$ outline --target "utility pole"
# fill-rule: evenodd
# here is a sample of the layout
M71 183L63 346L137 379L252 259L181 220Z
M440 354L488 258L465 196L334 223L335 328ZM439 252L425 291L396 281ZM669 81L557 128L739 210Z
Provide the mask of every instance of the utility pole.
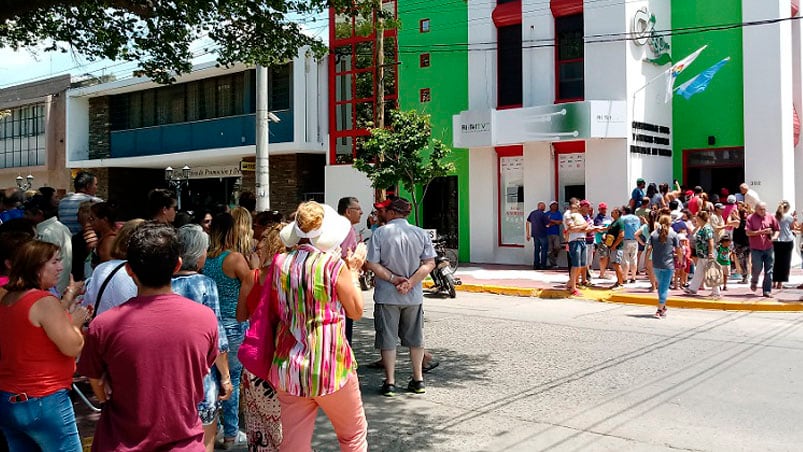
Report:
M376 36L376 77L375 75L376 103L377 110L376 114L377 128L385 128L385 118L384 105L385 101L384 86L384 21L383 0L374 0L376 3L374 7L374 16L376 20L375 32ZM375 196L376 200L380 202L386 199L385 187L379 187L376 191ZM381 165L384 161L384 156L380 153L377 164Z
M255 163L256 167L256 209L258 212L270 210L269 186L269 160L268 147L269 125L268 94L268 68L258 64L256 71L256 159Z

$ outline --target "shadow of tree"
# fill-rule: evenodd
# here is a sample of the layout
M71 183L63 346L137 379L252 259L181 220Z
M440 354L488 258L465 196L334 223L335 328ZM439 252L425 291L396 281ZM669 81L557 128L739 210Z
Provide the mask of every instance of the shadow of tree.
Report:
M444 450L444 444L454 434L442 429L442 425L457 413L430 400L428 394L418 395L406 392L406 386L411 376L409 352L400 346L396 366L396 380L400 394L392 398L381 396L380 389L385 377L382 369L371 369L366 365L380 358L374 347L374 330L372 318L364 318L354 325L353 347L359 366L358 372L364 407L368 423L368 441L370 451L403 451ZM481 382L489 381L488 370L493 358L486 354L469 355L456 350L436 347L428 349L442 365L425 375L428 393L432 393L445 386L456 387L482 386ZM313 446L316 451L339 451L337 439L327 417L320 411L317 421ZM428 322L425 317L425 330Z

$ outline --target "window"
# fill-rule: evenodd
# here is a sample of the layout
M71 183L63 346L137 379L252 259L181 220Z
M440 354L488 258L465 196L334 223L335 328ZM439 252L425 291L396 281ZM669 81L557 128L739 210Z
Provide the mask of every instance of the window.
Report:
M523 166L524 162L522 145L495 148L497 152L498 174L498 246L520 247L524 245L525 233L524 190L523 183L524 177Z
M497 64L497 103L498 107L521 106L523 93L522 56L522 32L520 24L501 27L497 28Z
M420 101L421 103L430 102L431 100L431 93L430 88L424 88L420 89Z
M421 53L419 59L420 66L421 68L430 67L430 54L428 53Z
M269 107L270 111L287 110L291 108L291 84L292 64L285 64L280 66L273 66L270 68L269 81L269 87L270 99Z
M430 31L430 19L422 19L421 21L420 19L420 24L419 28L421 33L425 33Z
M556 39L555 57L556 61L556 101L579 100L584 99L584 53L583 30L583 14L570 15L572 16L559 17L555 19Z
M0 168L8 168L45 165L45 112L44 104L35 104L11 109L10 114L0 120Z

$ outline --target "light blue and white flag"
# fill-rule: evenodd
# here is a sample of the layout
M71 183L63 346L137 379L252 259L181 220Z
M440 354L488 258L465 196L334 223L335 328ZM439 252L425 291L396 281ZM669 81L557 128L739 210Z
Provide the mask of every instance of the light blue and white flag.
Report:
M703 92L708 86L715 75L731 58L727 57L717 63L676 88L676 93L679 94L688 100L694 95Z

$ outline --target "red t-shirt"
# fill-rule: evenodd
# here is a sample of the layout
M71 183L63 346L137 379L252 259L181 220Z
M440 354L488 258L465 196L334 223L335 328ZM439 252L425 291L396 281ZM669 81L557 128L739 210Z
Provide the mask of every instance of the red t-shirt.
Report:
M75 369L75 358L64 355L47 335L44 329L33 325L29 319L29 311L36 302L45 297L52 296L49 291L33 290L22 296L11 306L0 305L0 368L0 390L13 393L24 393L32 397L42 397L70 387Z
M91 322L85 345L78 366L81 374L98 380L105 372L112 392L111 398L104 407L97 425L93 443L93 451L204 451L202 427L196 406L203 397L203 381L218 353L218 326L215 314L207 307L175 294L166 294L146 297L135 297L124 304L106 311Z
M759 231L763 229L770 228L774 231L779 231L779 225L775 217L771 215L760 216L754 213L749 216L746 220L746 225L745 229L748 231ZM772 237L769 235L760 235L756 236L748 236L750 249L761 250L768 250L773 248Z

